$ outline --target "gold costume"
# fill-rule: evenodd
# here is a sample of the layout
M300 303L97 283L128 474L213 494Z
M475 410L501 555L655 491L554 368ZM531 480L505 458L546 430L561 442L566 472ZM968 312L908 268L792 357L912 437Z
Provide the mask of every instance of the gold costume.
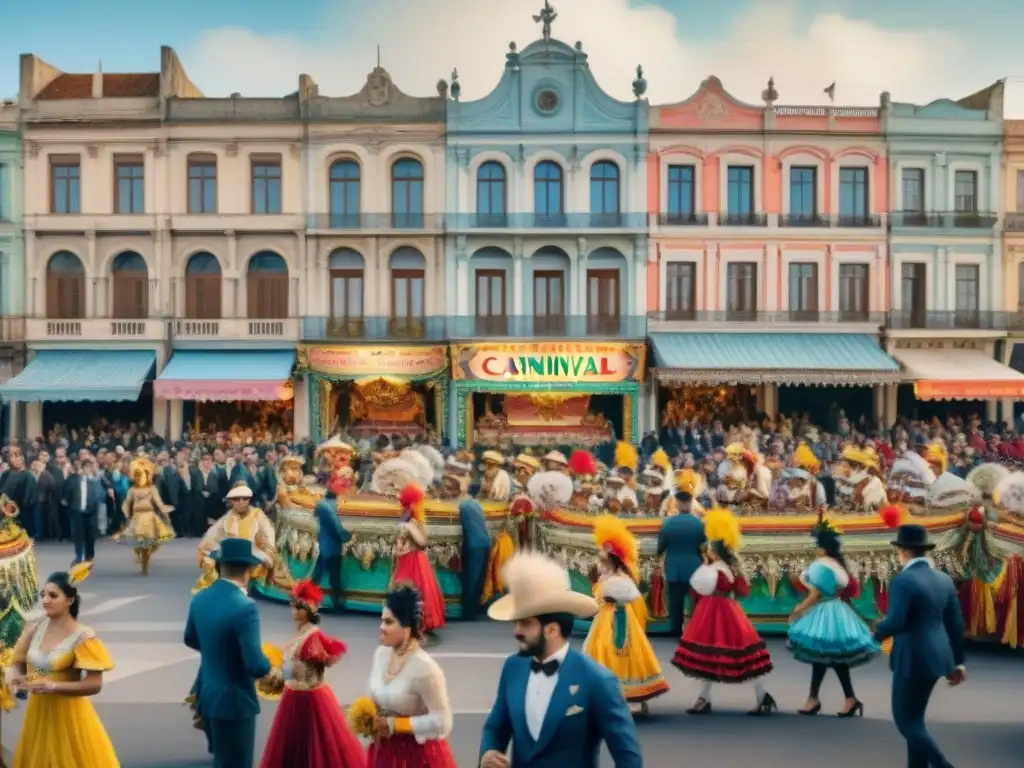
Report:
M143 574L148 574L149 562L153 552L162 544L175 538L175 534L167 516L175 509L164 503L152 482L155 471L154 465L146 457L141 457L132 462L130 472L133 485L129 490L121 508L127 521L125 526L115 538L132 544Z

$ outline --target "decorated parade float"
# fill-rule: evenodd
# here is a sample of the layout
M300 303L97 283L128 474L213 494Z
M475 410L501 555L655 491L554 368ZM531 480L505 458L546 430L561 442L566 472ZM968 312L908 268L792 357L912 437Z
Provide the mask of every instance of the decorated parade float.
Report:
M17 523L20 510L17 504L4 494L0 494L0 579L0 650L12 648L24 629L24 613L35 605L39 590L33 541Z

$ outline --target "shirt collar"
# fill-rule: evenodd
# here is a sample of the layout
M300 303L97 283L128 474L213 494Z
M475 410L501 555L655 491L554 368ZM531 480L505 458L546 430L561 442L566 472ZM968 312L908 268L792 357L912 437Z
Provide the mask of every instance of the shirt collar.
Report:
M568 641L561 649L545 659L543 663L547 663L552 661L556 661L561 665L565 660L570 649Z
M932 567L932 563L930 557L915 557L907 562L902 569L905 570L918 563L923 563L927 564L930 569Z
M225 579L225 581L229 583L239 590L248 597L247 589L241 585L234 581L230 579Z

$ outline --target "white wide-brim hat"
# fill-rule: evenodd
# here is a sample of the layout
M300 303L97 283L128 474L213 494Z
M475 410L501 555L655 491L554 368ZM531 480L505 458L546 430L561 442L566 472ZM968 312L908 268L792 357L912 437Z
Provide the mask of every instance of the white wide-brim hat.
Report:
M487 616L498 621L515 621L549 614L566 613L579 618L591 618L598 610L598 605L594 598L572 590L568 572L555 561L539 553L528 552L515 555L506 565L503 574L509 592L490 605Z
M253 497L253 492L247 485L240 485L233 488L227 493L226 498L231 499L243 498L250 499Z

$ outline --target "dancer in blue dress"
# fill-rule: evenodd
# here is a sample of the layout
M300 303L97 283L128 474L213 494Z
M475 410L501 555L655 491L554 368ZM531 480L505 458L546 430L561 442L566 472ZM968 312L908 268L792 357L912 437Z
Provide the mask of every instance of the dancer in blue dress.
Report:
M859 594L859 584L849 573L842 550L840 532L820 515L814 531L819 556L801 576L800 581L808 590L807 598L794 609L788 634L788 647L798 661L812 665L812 676L809 696L805 706L799 713L803 715L817 715L821 709L819 691L827 670L831 667L836 673L846 698L844 709L838 713L839 718L863 715L863 705L856 697L851 678L850 669L868 662L880 652L880 648L873 638L871 631L848 602Z

